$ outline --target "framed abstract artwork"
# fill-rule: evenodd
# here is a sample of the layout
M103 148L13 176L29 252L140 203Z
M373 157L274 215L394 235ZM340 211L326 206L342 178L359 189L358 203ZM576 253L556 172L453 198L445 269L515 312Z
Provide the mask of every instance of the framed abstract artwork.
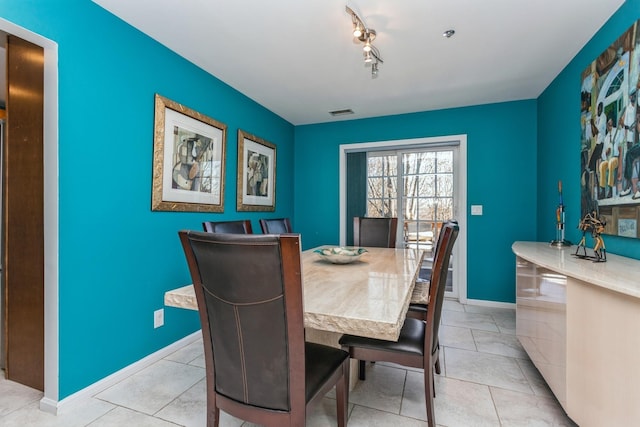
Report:
M152 211L163 211L224 212L224 179L226 148L226 125L173 101L156 94L155 99L155 116L153 168Z
M239 129L238 133L237 206L237 211L275 211L275 206L276 149L275 145Z
M604 233L635 238L640 237L640 183L640 109L638 105L638 91L640 87L640 48L639 21L636 22L585 68L581 77L581 147L580 152L581 174L581 217L595 214L606 223Z

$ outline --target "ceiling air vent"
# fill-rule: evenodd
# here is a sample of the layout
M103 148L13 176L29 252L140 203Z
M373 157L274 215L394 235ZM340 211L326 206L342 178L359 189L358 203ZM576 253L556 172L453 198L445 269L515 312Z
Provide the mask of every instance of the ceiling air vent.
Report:
M345 115L354 114L353 110L349 109L341 109L343 110L338 110L330 111L329 113L333 116L340 116Z

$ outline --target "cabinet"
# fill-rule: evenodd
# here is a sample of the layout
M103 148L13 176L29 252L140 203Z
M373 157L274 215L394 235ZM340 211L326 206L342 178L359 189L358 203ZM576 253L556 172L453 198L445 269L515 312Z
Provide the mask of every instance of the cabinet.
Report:
M576 247L564 248L550 247L547 243L527 242L515 242L512 248L516 256L516 333L526 351L569 416L582 427L610 425L615 426L640 425L640 369L637 364L640 359L640 335L636 332L640 321L640 261L609 254L607 263L597 263L572 257Z

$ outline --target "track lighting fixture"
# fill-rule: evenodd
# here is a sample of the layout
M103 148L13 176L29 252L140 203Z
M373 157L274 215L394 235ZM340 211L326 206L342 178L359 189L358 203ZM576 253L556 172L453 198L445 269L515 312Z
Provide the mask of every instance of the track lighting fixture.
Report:
M351 15L353 27L353 37L363 43L363 52L365 65L371 65L372 77L373 78L377 77L378 69L379 64L383 63L379 50L371 42L376 39L377 34L375 30L367 27L362 19L348 6L346 6L346 11Z

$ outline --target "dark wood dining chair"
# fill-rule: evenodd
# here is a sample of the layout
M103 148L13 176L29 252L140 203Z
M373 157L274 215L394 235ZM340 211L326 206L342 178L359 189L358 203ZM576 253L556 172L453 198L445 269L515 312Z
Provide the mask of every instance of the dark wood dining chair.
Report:
M434 378L434 370L439 350L438 334L449 262L452 249L459 231L459 225L454 222L446 222L441 231L440 244L435 255L431 276L431 284L429 292L429 301L426 321L413 318L406 318L402 328L397 342L369 338L351 335L343 335L339 341L343 348L349 351L350 357L358 360L385 361L416 368L422 368L424 372L424 383L428 426L436 427L435 420L433 399L435 395Z
M421 294L423 293L418 291L418 287L422 288L426 288L425 294L427 298L427 300L423 302L411 302L408 309L407 316L423 320L426 320L428 301L428 289L430 284L429 280L419 278L419 282L416 282L416 289L414 290L414 294L417 292ZM436 242L435 253L437 252L441 241L440 237L440 233L438 233L438 238ZM440 371L438 365L436 371L439 375ZM447 280L449 280L449 270L447 273ZM457 224L457 220L450 220L454 222Z
M289 218L284 218L268 219L260 219L259 221L263 234L280 234L293 233L292 227Z
M207 427L218 427L221 410L245 421L270 427L291 426L304 426L306 417L312 407L335 385L338 427L346 427L347 421L349 366L349 354L341 349L318 344L305 342L302 287L300 235L241 235L180 231L179 234L194 286L203 335L207 391Z
M353 227L354 246L375 247L395 248L396 244L397 226L397 218L354 217L354 229Z
M421 301L426 294L426 301L416 302L410 302L406 317L414 318L425 321L427 320L427 313L429 297L430 284L430 280L427 280L419 278L416 282L414 289L414 295L419 294ZM434 363L434 366L436 374L441 374L441 369L439 357L439 352L436 352L436 359ZM441 240L441 235L439 232L436 244L435 252L437 253ZM447 277L445 281L445 290L446 288L446 284L449 279L450 271L447 271ZM457 221L451 220L453 222L457 224ZM439 349L439 339L437 345ZM431 269L429 269L429 273L431 273Z
M204 231L211 233L245 234L253 234L252 228L250 220L239 220L235 221L221 221L217 222L211 221L206 221L202 223Z

